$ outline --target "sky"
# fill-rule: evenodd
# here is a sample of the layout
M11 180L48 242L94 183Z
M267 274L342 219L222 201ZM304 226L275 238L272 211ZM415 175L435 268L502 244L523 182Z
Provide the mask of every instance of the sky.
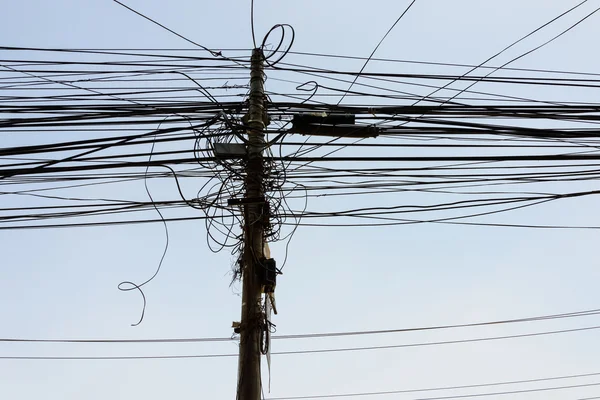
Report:
M301 226L296 232L276 292L278 315L273 319L278 335L408 328L511 319L598 308L598 246L600 232L594 229L553 230L431 224L345 228ZM165 246L164 228L159 224L32 230L0 230L0 338L51 339L140 339L232 336L231 323L240 317L240 284L230 285L233 257L229 252L211 253L206 244L206 229L200 220L169 224L169 246L159 276L146 287L147 309L140 326L130 326L140 318L141 298L133 292L120 292L116 286L124 280L142 281L154 273ZM270 377L264 368L265 398L405 390L600 373L597 329L561 334L488 341L343 352L273 355ZM164 399L230 399L235 397L237 342L154 344L0 343L0 397L8 399ZM418 0L378 48L376 57L476 65L581 1L553 0L500 1L454 0L446 1ZM109 0L5 1L0 36L4 46L63 48L120 48L187 49L194 46ZM255 1L255 33L260 40L273 24L286 23L295 28L294 51L367 57L410 2L406 1ZM250 1L128 0L124 3L210 49L251 49ZM351 337L272 341L272 352L440 342L597 326L597 316L532 323ZM599 72L600 56L595 50L600 31L599 12L544 48L510 65L514 67ZM361 396L365 399L411 399L586 384L591 386L509 395L515 399L572 400L600 396L600 376L450 391ZM513 212L494 219L508 223L600 225L595 197L585 197ZM505 53L490 66L505 62L540 44L600 6L600 1L590 0L573 14ZM2 360L2 356L152 356L220 354L228 357L136 360ZM534 94L515 87L510 94L592 101L598 96L592 90L550 89ZM344 59L310 59L316 67L358 71L364 61ZM335 207L338 200L345 208L373 203L373 197L314 200L314 204ZM142 183L132 183L122 195L146 196ZM270 250L278 263L284 256L286 243L274 243ZM1 208L29 201L0 195ZM420 198L399 194L385 200L397 204ZM374 62L366 69L374 71L395 67ZM7 134L1 139L6 147L20 140ZM432 70L414 65L407 67L413 74ZM274 90L284 83L266 80L267 90ZM90 187L87 196L104 195L101 188ZM580 185L587 190L599 189L593 180Z

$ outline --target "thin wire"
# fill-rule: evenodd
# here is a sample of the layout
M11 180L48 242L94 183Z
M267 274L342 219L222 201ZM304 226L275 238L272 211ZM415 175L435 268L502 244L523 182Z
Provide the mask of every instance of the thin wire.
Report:
M138 326L144 319L147 302L146 297L142 289L142 287L152 281L157 276L160 271L169 247L169 233L167 223L162 213L157 206L152 196L147 183L148 177L149 165L145 167L144 182L145 189L154 209L155 209L163 223L165 234L165 246L157 268L152 276L142 283L138 285L130 281L121 282L118 286L118 290L125 291L138 290L142 296L143 301L143 305L139 321L135 323L130 326ZM155 148L155 140L152 144L148 162L150 162ZM123 288L123 285L128 285L132 285L128 288ZM159 127L156 129L160 129L160 125ZM154 137L156 140L156 135Z
M273 339L295 339L336 337L349 336L358 336L379 334L400 333L421 331L440 330L484 326L543 321L568 318L591 316L600 314L600 309L585 310L558 314L553 314L504 320L480 322L461 324L431 326L381 330L336 332L301 334L279 335L270 337ZM204 338L151 339L34 339L12 338L0 338L0 342L27 342L50 343L172 343L195 342L216 342L233 341L231 337L214 338L206 337Z
M547 22L542 25L521 38L507 46L501 50L478 65L474 67L462 75L466 76L472 72L486 64L488 62L497 57L517 44L521 42L547 26L571 12L589 1L587 0L583 0L583 1L557 16L551 20ZM426 96L422 98L414 104L416 104L422 101L427 99L431 96L455 82L456 81L452 81L447 84L430 93ZM493 72L509 64L510 62L492 70ZM463 90L468 90L473 84L472 85ZM458 94L449 99L454 99Z
M210 49L192 40L187 38L171 29L162 24L139 12L127 5L118 0L112 0L127 9L138 15L155 24L177 36L186 41L197 46L210 53L216 57L223 57L222 53Z
M600 325L588 327L561 330L538 332L532 333L511 335L477 338L430 342L424 342L395 345L369 346L358 347L338 348L307 350L274 352L270 354L283 355L312 354L325 353L351 352L356 351L367 351L393 349L418 347L457 344L471 343L521 338L542 336L596 330L600 329Z
M600 325L588 327L560 330L501 336L485 337L466 339L431 342L424 342L394 345L353 347L345 348L333 348L272 352L271 355L298 355L311 354L334 353L361 351L384 350L406 348L458 344L471 343L542 336L588 331L600 329ZM0 360L129 360L152 359L174 359L197 358L208 358L237 357L237 354L212 354L190 355L172 355L150 356L0 356Z
M452 100L459 96L460 94L469 89L498 70L505 67L513 62L518 60L528 55L549 44L574 28L600 10L600 8L598 8L593 11L569 27L545 42L534 48L512 59L498 67L487 73L483 78L479 79L472 83L464 89L457 93L452 96L448 101Z
M251 0L251 16L250 14L251 20L251 30L253 43L253 47L256 48L257 47L255 35L254 20L254 0Z
M396 394L413 393L433 391L451 390L486 387L510 385L560 380L598 376L600 373L589 373L585 374L579 374L541 378L497 382L474 384L451 386L425 388L398 390L341 394L320 395L300 396L276 397L265 399L266 400L298 400L305 399L330 398L354 397L372 395L383 395Z
M452 399L469 398L493 396L539 392L588 387L600 386L600 382L593 382L593 383L559 386L530 389L517 390L498 392L477 393L445 396L425 397L421 397L417 400L441 400ZM350 397L354 397L372 395L382 395L402 393L404 391L398 391L396 392L382 392L360 393L356 393L344 395L333 394L329 395L311 396L284 397L270 398L264 400L289 400L310 399L329 398Z
M350 91L354 84L357 80L360 75L364 70L372 57L385 39L393 29L409 10L417 0L413 0L404 11L398 18L391 27L386 33L380 41L367 59L359 72L355 77L353 81L347 90ZM336 105L339 105L345 97L347 93L344 93L341 98Z

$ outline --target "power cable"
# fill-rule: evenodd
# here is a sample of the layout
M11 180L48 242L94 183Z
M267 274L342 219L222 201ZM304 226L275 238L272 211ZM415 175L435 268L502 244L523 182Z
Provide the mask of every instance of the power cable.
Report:
M113 0L113 1L132 12L155 24L177 36L186 41L208 52L215 57L223 57L222 53L210 49L192 40L185 37L162 24L139 12L127 5L118 0Z
M521 334L454 340L415 343L394 345L376 346L349 347L343 348L329 348L306 350L295 350L289 351L271 352L271 355L294 355L317 354L350 352L363 351L384 350L417 347L472 343L512 339L544 336L568 333L582 332L600 329L600 326L589 326L587 327ZM150 356L0 356L0 360L130 360L153 359L175 359L198 358L210 358L237 357L239 354L204 354L200 355L172 355Z
M272 397L265 400L300 400L324 398L342 398L349 397L372 396L398 394L454 390L487 387L525 384L550 381L571 379L592 377L600 375L600 373L590 373L586 374L579 374L530 379L517 380L496 382L438 387L411 389L383 391L339 394L319 395L303 396L279 397Z
M573 385L569 385L528 389L516 390L497 392L475 393L470 393L458 395L439 396L427 397L421 397L414 400L437 400L456 399L495 396L529 393L533 393L560 390L580 388L600 386L600 382L595 382L593 383L589 383ZM398 391L394 392L368 392L337 395L338 394L314 396L275 397L265 399L267 400L290 400L311 399L328 398L351 397L383 395L403 393L408 393L405 391Z
M532 322L570 318L576 318L596 315L600 314L600 309L585 310L565 313L544 315L522 318L461 324L443 325L379 330L335 332L301 334L279 335L271 336L271 340L308 339L339 337L373 335L400 333L450 329L485 326ZM210 338L206 338L134 339L34 339L12 338L0 338L0 342L44 343L94 343L98 344L103 343L180 343L203 342L226 342L236 340L231 337L214 337Z
M350 85L347 91L350 91L356 81L366 67L368 63L382 43L389 34L410 9L417 0L413 0L405 9L381 39L363 65L361 69L355 77L353 82ZM336 104L337 106L342 102L345 97L345 93Z

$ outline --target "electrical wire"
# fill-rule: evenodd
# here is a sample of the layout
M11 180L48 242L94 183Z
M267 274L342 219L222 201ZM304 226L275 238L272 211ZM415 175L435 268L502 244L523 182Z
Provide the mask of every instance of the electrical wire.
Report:
M422 342L404 344L356 347L332 348L328 348L271 352L271 355L301 355L312 354L341 353L363 351L374 351L407 348L472 343L536 337L569 333L584 332L600 329L600 326L589 326L579 328L567 329L520 334L463 339L442 341ZM0 360L130 360L153 359L174 359L197 358L210 358L237 357L239 354L203 354L199 355L172 355L150 356L0 356Z
M529 379L495 382L473 384L437 387L397 390L355 393L323 395L303 396L279 397L273 397L266 400L298 400L305 399L328 398L339 398L350 397L387 395L396 394L415 393L435 391L441 391L487 387L524 384L570 379L594 377L600 374L598 373L590 373L586 374L578 374Z
M347 90L349 92L358 78L362 73L366 67L368 63L385 39L398 23L401 20L414 4L417 0L412 0L411 2L400 15L378 43L367 59L363 65L361 69L355 77L353 82L352 82ZM337 103L338 106L342 102L345 97L345 93Z

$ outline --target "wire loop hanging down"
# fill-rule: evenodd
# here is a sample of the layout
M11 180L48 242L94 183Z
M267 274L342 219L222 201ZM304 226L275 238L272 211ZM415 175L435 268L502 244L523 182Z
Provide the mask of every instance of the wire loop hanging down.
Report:
M158 214L163 223L165 235L165 244L163 252L157 267L152 276L140 284L136 284L130 281L121 282L117 287L120 291L124 291L139 290L143 300L143 305L139 321L131 325L134 326L138 326L142 322L144 318L147 301L142 287L152 281L159 274L169 247L169 232L167 223L162 213L156 204L148 186L148 178L149 166L146 166L144 176L144 187L153 207ZM150 154L148 160L150 163L156 144L156 134L151 146ZM160 129L162 123L156 129ZM169 118L170 117L166 117L165 121ZM125 285L129 285L129 287L125 287Z
M303 100L300 104L302 104L306 103L312 99L316 94L320 86L316 81L312 80L304 83L296 87L296 90L301 91L312 91L312 92L309 97Z

